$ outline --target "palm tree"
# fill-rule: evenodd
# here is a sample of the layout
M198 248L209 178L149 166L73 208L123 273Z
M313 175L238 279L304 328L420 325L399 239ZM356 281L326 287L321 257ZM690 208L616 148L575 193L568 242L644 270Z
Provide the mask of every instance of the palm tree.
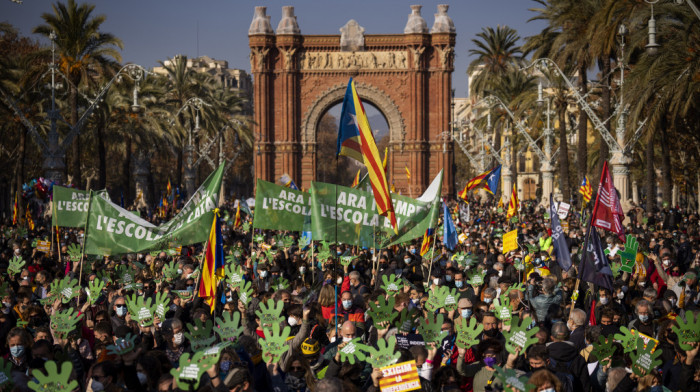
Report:
M560 1L546 0L533 0L541 6L530 10L539 14L529 20L544 20L549 24L540 34L528 38L524 50L533 50L533 58L549 57L553 60L563 69L567 64L576 69L579 92L582 96L586 96L588 87L587 72L593 61L591 55L590 42L586 35L596 10L600 7L601 0L564 0ZM583 108L579 107L577 163L579 179L586 175L588 152L587 153L588 117Z
M49 13L41 14L45 24L36 27L33 31L48 38L53 31L56 35L56 45L59 56L59 68L66 76L70 83L69 105L70 109L70 124L75 125L78 121L78 87L91 76L108 66L121 61L121 56L117 49L124 48L121 40L111 34L100 32L100 27L107 18L103 15L93 16L94 5L85 4L77 5L75 0L68 0L67 5L59 2L53 5L53 14ZM72 152L73 157L71 171L76 185L81 186L82 181L81 168L81 144L78 136L73 143Z
M519 68L523 61L524 54L518 42L520 38L516 30L510 27L498 25L495 29L491 27L483 28L481 32L477 34L477 39L471 40L478 48L469 50L469 54L477 57L468 65L467 75L473 75L469 87L471 96L483 97L487 91L495 89L505 75ZM494 138L494 148L500 151L501 139L501 130L496 126Z

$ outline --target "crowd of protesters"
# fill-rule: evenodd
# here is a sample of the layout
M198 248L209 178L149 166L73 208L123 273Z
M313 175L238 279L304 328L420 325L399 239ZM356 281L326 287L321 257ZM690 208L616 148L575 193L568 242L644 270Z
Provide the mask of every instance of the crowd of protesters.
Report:
M296 241L288 248L275 239L276 231L255 231L264 236L264 242L253 242L253 234L223 223L224 251L244 268L245 280L253 282L252 300L240 302L238 290L224 289L212 315L209 305L196 295L203 245L185 247L178 253L132 254L73 262L68 255L68 245L83 243L82 230L60 229L60 254L40 252L31 246L35 238L51 238L49 223L38 219L35 230L23 231L6 224L1 231L2 310L0 316L0 353L10 365L11 390L26 391L50 361L73 363L71 378L81 391L180 391L169 370L179 367L180 356L193 350L185 332L198 320L206 322L227 313L240 313L243 333L202 376L196 391L378 391L382 372L364 361L342 362L339 351L356 336L365 344L376 347L379 340L397 337L398 363L415 360L423 391L472 391L501 390L505 387L495 373L496 365L528 378L533 391L696 391L700 390L700 362L697 342L690 342L691 350L684 350L672 327L698 313L700 297L698 288L700 225L697 214L678 209L632 210L625 221L626 231L638 240L637 263L632 273L618 272L611 290L582 281L576 285L586 228L579 214L572 210L563 222L574 267L564 272L549 249L539 249L539 240L551 235L547 209L527 202L523 207L515 224L493 205L472 203L468 217L458 212L454 218L462 237L454 250L445 248L439 231L433 248L421 257L421 238L404 245L378 249L332 244L333 257L323 259L313 253L320 243L300 248ZM642 377L631 371L631 359L618 342L609 358L596 358L591 347L602 336L610 340L623 326L659 341L656 350L662 350L662 364ZM512 316L530 317L538 340L523 352L511 353L505 349L504 324L493 311L501 293L519 282L527 289L508 291ZM259 342L265 335L257 311L269 298L283 302L284 326L290 326L289 350L276 362L263 355ZM402 324L373 324L367 305L390 295L381 288L383 277L394 275L406 283L400 293L393 294L396 314L408 309L413 320ZM127 299L134 294L151 299L164 292L170 300L166 314L147 328L139 325L127 310ZM85 288L95 279L107 282L97 301L88 301L85 289L68 303L51 298L52 284L69 275ZM448 335L438 344L425 344L416 328L418 318L434 320L435 312L444 313L441 330ZM428 311L426 304L431 292L442 285L458 291L457 309ZM72 307L83 316L74 331L60 338L50 320L53 313ZM472 319L484 326L476 345L466 349L455 346L456 328ZM612 265L625 243L612 233L600 231ZM108 347L129 334L137 336L135 349L123 355L110 354ZM518 228L519 249L503 254L502 233ZM457 251L473 255L477 263L465 267L453 260ZM477 268L486 272L483 284L468 284L467 274ZM132 269L135 285L119 280L121 268ZM19 272L6 269L15 255L26 261ZM276 252L272 261L250 257L264 249ZM164 268L175 261L177 276L165 276ZM335 256L357 256L344 268ZM274 284L280 277L289 282L289 289L280 289ZM284 232L284 236L298 237L299 233Z

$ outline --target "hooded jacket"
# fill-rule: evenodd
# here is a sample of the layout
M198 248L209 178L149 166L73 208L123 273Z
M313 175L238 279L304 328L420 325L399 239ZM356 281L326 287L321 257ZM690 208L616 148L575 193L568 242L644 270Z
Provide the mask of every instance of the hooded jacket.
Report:
M557 371L562 372L567 372L572 374L574 378L574 392L586 392L590 391L590 378L585 360L580 354L576 347L570 342L554 342L547 345L549 353L551 366Z

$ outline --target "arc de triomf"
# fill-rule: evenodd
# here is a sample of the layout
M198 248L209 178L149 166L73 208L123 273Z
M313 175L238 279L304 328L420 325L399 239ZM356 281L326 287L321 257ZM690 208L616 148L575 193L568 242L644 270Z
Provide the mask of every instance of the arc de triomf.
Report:
M387 173L389 181L394 181L397 191L418 196L440 170L444 170L443 195L453 194L453 144L444 138L450 126L451 80L456 32L453 23L447 13L448 5L439 5L431 30L420 13L421 6L412 6L403 34L364 34L364 29L352 19L340 29L341 35L302 35L292 6L283 7L282 18L274 32L265 7L257 7L249 31L250 59L254 82L254 113L256 139L254 153L256 178L274 182L287 173L302 187L308 189L315 178L317 166L331 163L316 160L316 128L323 114L342 100L350 77L354 78L361 99L372 104L382 112L389 124L390 140ZM409 167L411 176L409 185L404 168Z

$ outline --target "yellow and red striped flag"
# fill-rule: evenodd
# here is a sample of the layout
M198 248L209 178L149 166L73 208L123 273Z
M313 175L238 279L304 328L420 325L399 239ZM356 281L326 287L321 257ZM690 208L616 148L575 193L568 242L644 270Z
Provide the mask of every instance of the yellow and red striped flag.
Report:
M234 226L233 224L234 229L239 228L241 224L240 205L240 201L237 207L236 213L234 221Z
M592 188L588 179L586 175L585 175L582 183L579 189L579 193L583 195L584 204L585 204L589 203L592 197L592 192L593 194Z
M388 151L388 147L385 147L385 151L383 160L382 164L384 171L386 171L387 165Z
M506 219L509 219L514 216L518 213L519 204L517 192L516 184L513 184L513 188L507 211Z
M17 225L18 219L19 219L18 214L19 214L18 201L18 196L16 192L13 208L13 225Z
M410 180L411 176L411 174L407 166L405 166L405 169L407 180Z
M398 234L397 222L385 172L383 168L372 132L366 114L352 78L350 78L344 99L341 114L337 145L337 155L344 155L364 163L367 169L379 214L388 218L396 234Z
M224 260L223 243L219 218L219 209L214 209L214 217L207 244L204 258L202 264L198 295L208 303L212 314L214 312L216 300L216 290L219 280L224 277Z
M356 176L355 176L353 181L351 187L354 188L359 184L360 179L361 169L358 169Z
M34 222L31 216L31 213L29 208L27 208L25 212L25 217L28 229L30 230L34 230L35 226Z
M429 228L425 231L420 251L420 255L423 256L429 251L431 246L432 246L435 229L433 228Z

